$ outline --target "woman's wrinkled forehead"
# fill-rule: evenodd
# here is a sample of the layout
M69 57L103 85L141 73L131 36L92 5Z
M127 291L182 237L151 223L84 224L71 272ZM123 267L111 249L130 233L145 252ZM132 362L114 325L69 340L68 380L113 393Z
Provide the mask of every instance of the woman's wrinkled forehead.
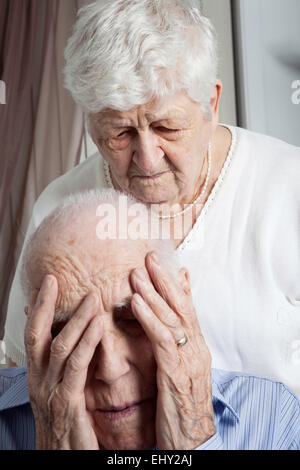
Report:
M132 125L136 121L146 121L150 123L158 121L174 119L182 121L185 124L190 123L195 111L196 104L189 99L184 92L173 95L170 95L160 99L155 99L146 104L137 106L127 111L121 111L109 109L104 110L97 114L90 115L90 118L96 128L103 128L103 126L112 125L118 127Z

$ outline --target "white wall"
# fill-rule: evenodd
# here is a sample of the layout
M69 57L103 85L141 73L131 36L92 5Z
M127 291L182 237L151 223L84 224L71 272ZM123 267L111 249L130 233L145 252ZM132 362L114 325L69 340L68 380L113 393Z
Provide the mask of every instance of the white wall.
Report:
M219 77L223 83L223 96L220 105L220 122L221 122L237 126L236 101L234 64L233 41L232 27L231 4L231 0L202 0L203 12L212 22L217 32L218 38L220 63L219 72Z
M295 91L293 84L300 87L300 0L235 0L233 4L234 8L237 51L237 69L239 77L238 104L240 121L242 126L254 131L273 136L300 147L300 99L296 99Z

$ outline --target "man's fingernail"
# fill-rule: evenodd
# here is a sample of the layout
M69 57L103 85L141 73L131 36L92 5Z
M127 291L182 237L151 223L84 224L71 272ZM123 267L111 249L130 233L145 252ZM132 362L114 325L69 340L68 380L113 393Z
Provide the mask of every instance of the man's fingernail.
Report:
M93 292L94 293L90 293L90 295L89 295L87 300L90 306L92 307L96 307L98 304L98 299L97 295Z
M154 251L153 253L152 251L151 256L152 261L158 265L160 265L160 261L156 253Z
M94 325L92 326L97 326L101 324L102 323L102 319L101 319L100 315L96 315L92 320L92 322L90 322Z
M52 275L48 275L48 273L44 278L42 285L43 290L44 289L47 289L52 287L54 283L54 279Z
M134 270L134 276L136 276L139 280L144 282L146 281L146 277L143 271L143 269L139 268Z
M134 302L139 305L143 305L143 301L142 297L138 294L134 294L133 299Z

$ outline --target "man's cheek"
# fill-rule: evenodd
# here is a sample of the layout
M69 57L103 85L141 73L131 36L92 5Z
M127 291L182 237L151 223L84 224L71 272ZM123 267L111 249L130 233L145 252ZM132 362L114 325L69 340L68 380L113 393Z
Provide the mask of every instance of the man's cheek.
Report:
M147 377L145 377L148 383L155 384L156 386L156 376L157 366L153 352L151 343L149 339L147 338L144 342L143 347L140 353L140 357L142 358L142 362L141 367Z

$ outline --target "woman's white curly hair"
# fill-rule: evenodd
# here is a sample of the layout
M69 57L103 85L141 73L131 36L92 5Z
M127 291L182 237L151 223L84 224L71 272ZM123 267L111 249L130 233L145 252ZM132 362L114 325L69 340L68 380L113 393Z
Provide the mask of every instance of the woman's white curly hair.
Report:
M66 65L64 70L65 86L71 93L75 102L80 105L86 114L97 113L107 108L125 111L158 98L184 90L190 98L201 104L206 115L210 115L210 98L217 79L218 60L216 34L210 20L201 14L201 5L199 0L98 0L79 10L77 19L65 50Z

